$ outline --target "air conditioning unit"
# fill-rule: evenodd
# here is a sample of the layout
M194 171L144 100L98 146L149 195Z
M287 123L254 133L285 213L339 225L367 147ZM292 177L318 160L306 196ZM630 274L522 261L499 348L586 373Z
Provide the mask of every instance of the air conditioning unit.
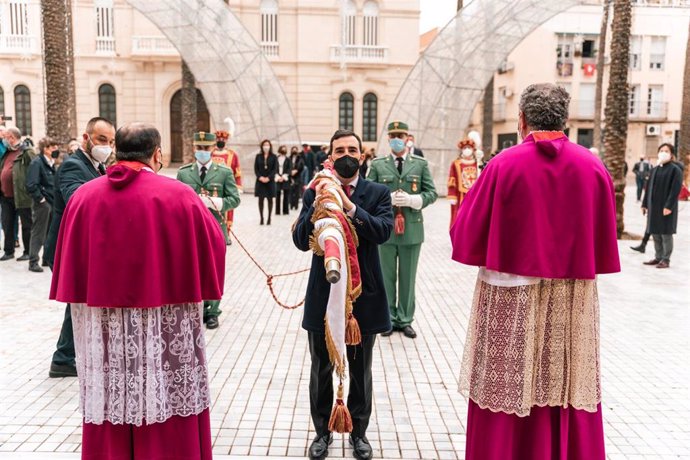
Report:
M657 124L650 124L646 125L646 135L649 136L660 136L661 134L661 125Z

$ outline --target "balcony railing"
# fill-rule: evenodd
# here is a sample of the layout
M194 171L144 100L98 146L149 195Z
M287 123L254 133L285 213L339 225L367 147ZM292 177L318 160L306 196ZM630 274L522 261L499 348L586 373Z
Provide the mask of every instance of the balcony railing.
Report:
M96 37L96 54L109 55L115 54L115 41L114 37Z
M134 36L132 39L132 55L137 56L176 56L179 54L176 49L165 36Z
M279 57L279 43L275 42L261 42L261 48L264 56L269 57Z
M23 54L21 55L38 53L37 43L37 39L35 36L27 35L20 35L0 34L0 54Z
M667 120L668 104L669 103L661 101L631 101L628 106L628 114L630 120Z
M347 63L386 63L388 59L388 48L380 46L350 45L345 46L337 45L332 45L330 49L330 58L331 62L341 62L342 59Z

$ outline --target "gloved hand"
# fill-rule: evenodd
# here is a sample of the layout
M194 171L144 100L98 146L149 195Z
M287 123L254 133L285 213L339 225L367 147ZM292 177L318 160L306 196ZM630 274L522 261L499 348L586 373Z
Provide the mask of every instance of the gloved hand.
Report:
M201 200L207 208L218 211L222 210L223 201L221 197L211 197L207 195L199 195Z
M392 202L393 206L402 207L410 207L409 199L410 195L406 192L402 191L397 191L391 195Z

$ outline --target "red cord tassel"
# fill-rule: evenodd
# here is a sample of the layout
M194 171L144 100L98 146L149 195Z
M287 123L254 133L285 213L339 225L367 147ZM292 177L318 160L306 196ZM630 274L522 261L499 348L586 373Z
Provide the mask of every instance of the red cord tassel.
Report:
M401 209L399 208L398 207L398 211L395 217L394 226L394 231L396 235L403 235L405 232L405 219Z
M352 419L348 409L343 400L343 387L341 382L338 387L336 403L333 408L328 427L330 432L345 433L351 433L353 429Z
M361 343L361 332L358 323L356 319L352 313L350 313L348 319L346 326L345 341L346 345L357 345Z

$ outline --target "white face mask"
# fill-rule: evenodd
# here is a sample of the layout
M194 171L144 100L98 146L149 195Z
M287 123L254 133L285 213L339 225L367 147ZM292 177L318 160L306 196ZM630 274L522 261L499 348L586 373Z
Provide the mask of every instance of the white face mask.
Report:
M93 145L91 151L91 155L97 162L104 163L111 154L113 149L109 146Z
M414 142L412 140L408 140L406 144L406 145L408 148L412 148L414 146Z
M264 153L268 153L270 151L270 147L268 146L264 146L263 145L262 150Z
M469 148L465 148L463 149L462 149L461 153L464 158L468 158L472 156L473 154L473 149Z
M658 153L658 159L660 163L666 163L670 161L671 159L671 155L670 153L665 151L662 151Z

